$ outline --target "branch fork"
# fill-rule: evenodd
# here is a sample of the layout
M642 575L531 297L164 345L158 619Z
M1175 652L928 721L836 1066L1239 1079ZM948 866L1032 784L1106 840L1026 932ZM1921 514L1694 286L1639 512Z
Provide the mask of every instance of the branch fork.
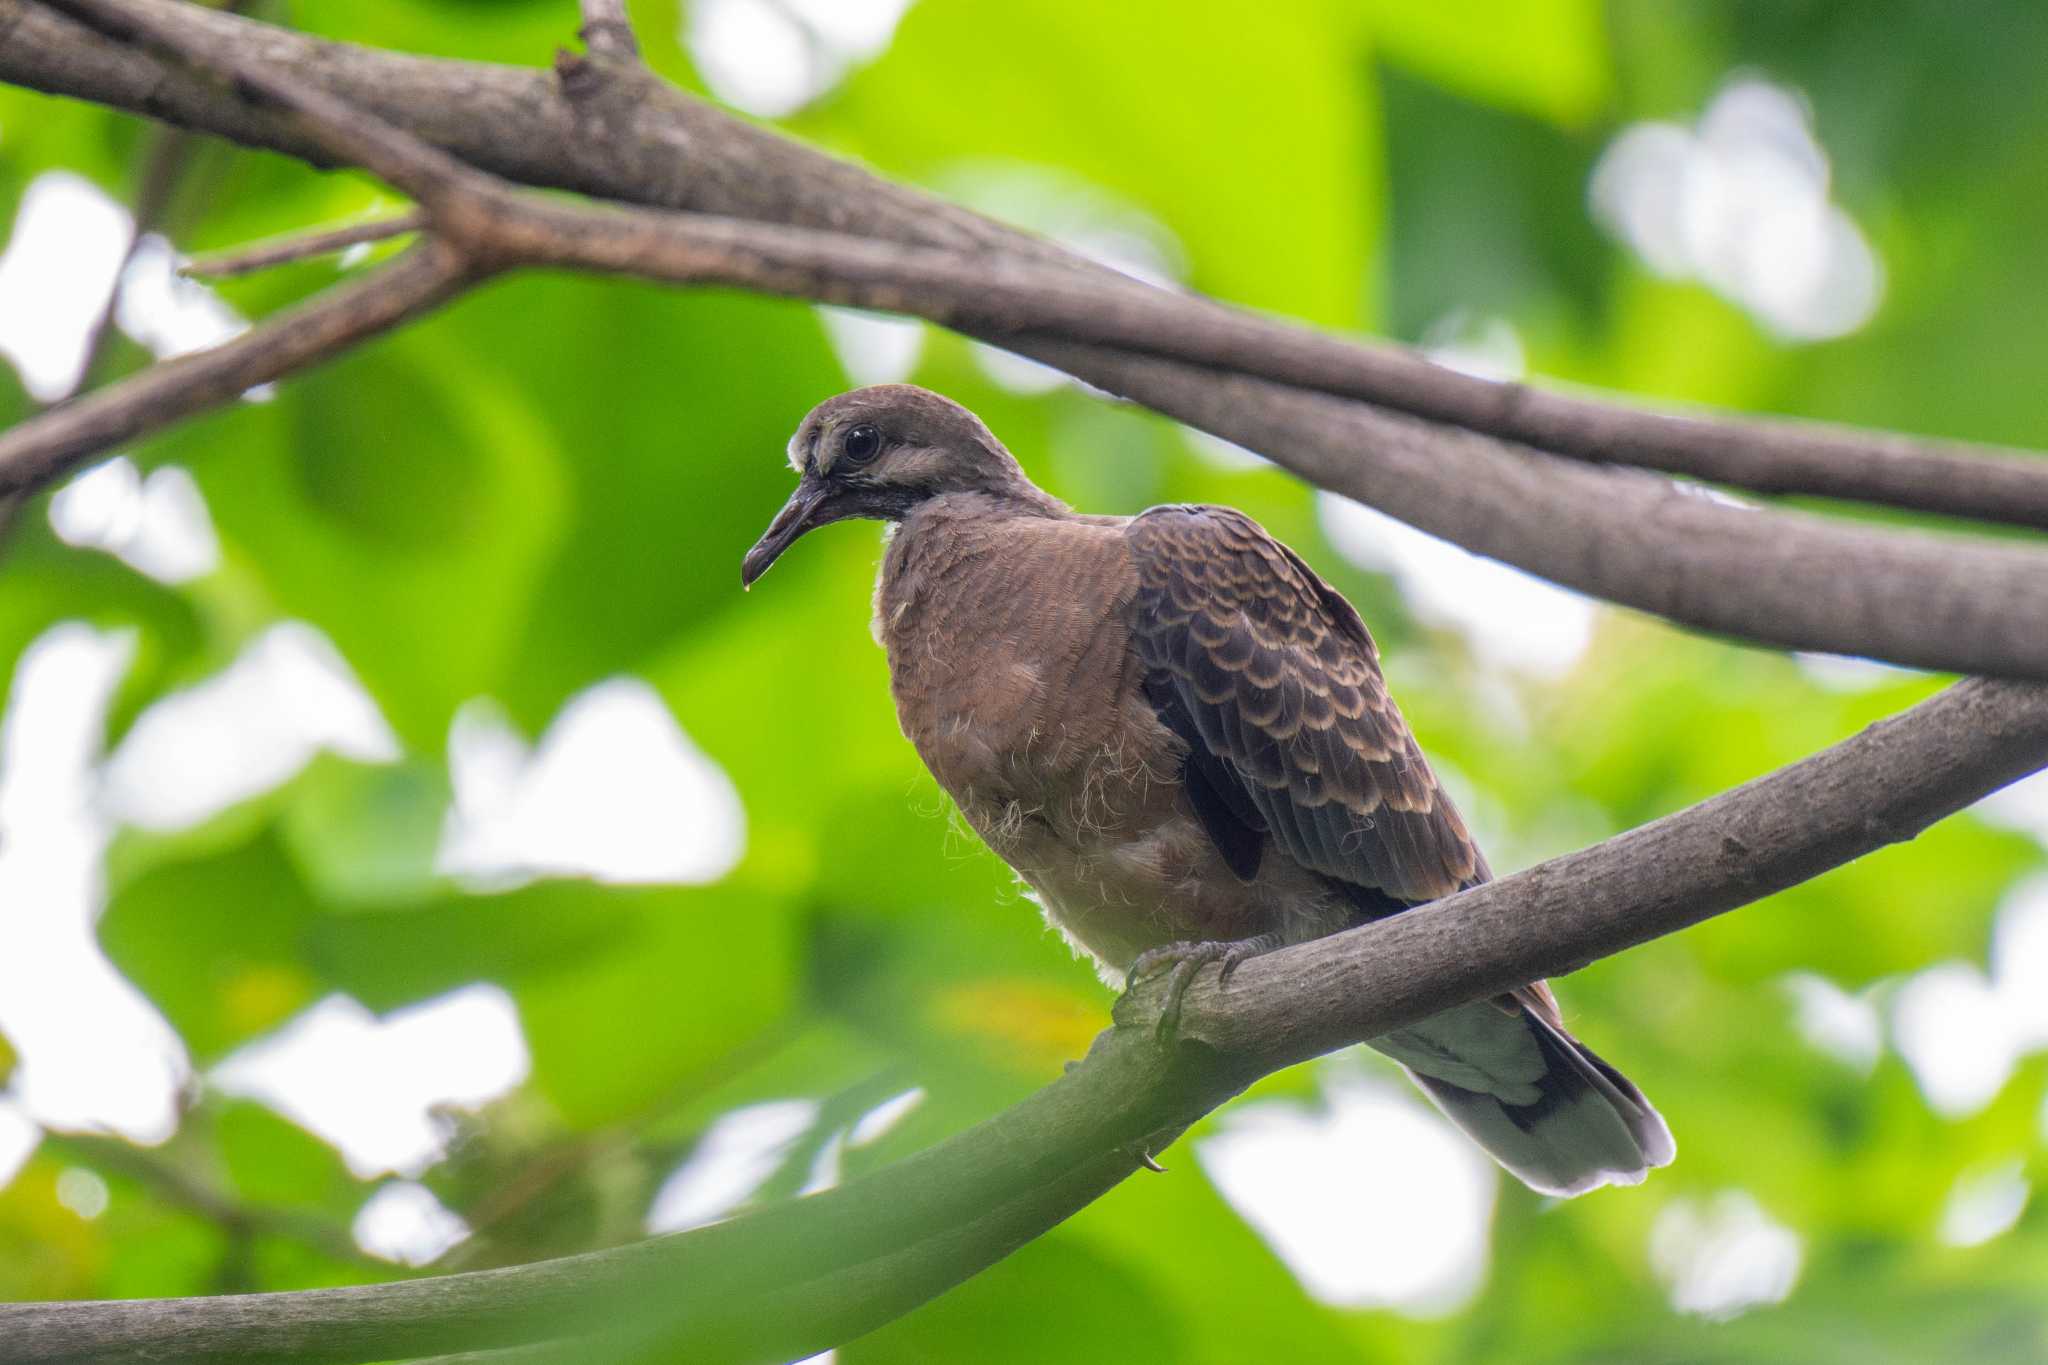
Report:
M93 454L337 354L515 266L546 264L902 309L1054 363L1092 383L1274 456L1309 482L1370 502L1478 551L1682 623L1773 643L1871 654L1915 664L2048 678L2048 552L1866 529L1776 509L1735 509L1681 494L1666 480L1597 467L1611 460L1768 490L1813 492L2048 526L2048 460L1790 423L1663 415L1455 375L1399 351L1370 349L1132 283L1052 247L715 113L646 76L620 0L583 0L584 57L564 60L559 77L372 55L165 0L0 0L0 77L152 111L324 161L360 164L416 200L418 212L353 232L427 234L395 259L213 350L166 363L0 433L0 497L45 485ZM1413 911L1244 963L1226 992L1206 974L1186 994L1175 1048L1154 1042L1162 984L1140 985L1084 1059L1039 1093L975 1129L842 1188L634 1247L519 1267L357 1288L199 1300L0 1305L0 1335L12 1360L280 1359L347 1362L581 1334L620 1355L647 1342L619 1337L626 1306L668 1305L643 1330L694 1358L807 1355L869 1330L1008 1254L1155 1159L1169 1138L1263 1074L1675 931L1902 838L2048 762L2048 687L1975 679L1776 774L1593 847ZM431 146L383 96L394 82L413 92L441 71L449 94L511 113ZM331 249L345 228L233 254L242 269ZM283 118L132 49L134 38L290 114ZM527 185L602 193L603 207L539 197ZM632 101L608 101L607 75L631 85ZM116 41L50 18L58 10Z

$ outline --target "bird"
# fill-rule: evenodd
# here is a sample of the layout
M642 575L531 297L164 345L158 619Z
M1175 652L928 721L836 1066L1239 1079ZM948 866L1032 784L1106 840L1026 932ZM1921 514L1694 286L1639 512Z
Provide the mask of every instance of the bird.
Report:
M1239 511L1215 505L1161 505L1128 517L1079 513L1038 486L970 409L918 386L888 383L838 394L808 412L786 448L798 485L741 564L748 589L804 534L843 519L886 523L872 617L902 731L973 830L1029 886L1049 923L1116 988L1166 972L1170 1013L1195 972L1213 962L1225 977L1246 958L1384 917L1490 880L1488 865L1388 692L1373 639L1356 609L1298 554ZM1668 1125L1635 1085L1567 1031L1550 988L1538 981L1508 994L1456 1007L1367 1042L1400 1064L1449 1120L1531 1189L1559 1197L1641 1180L1676 1154Z

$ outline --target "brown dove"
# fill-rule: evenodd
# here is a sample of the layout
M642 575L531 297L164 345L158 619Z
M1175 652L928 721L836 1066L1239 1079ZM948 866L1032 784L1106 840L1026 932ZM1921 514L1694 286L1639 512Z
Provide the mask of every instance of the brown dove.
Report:
M1240 512L1220 506L1160 506L1131 517L1080 514L1035 486L989 429L969 410L919 387L886 384L839 395L810 412L787 447L799 485L742 565L748 587L805 532L845 518L877 519L890 527L874 598L874 632L887 653L901 729L978 834L1033 889L1048 921L1115 986L1171 968L1170 1016L1193 971L1318 937L1484 882L1492 874L1385 688L1373 639L1355 609L1298 555ZM1565 1031L1549 988L1538 982L1502 998L1459 1006L1369 1043L1401 1064L1448 1117L1528 1186L1557 1196L1638 1180L1675 1154L1669 1128L1635 1085Z

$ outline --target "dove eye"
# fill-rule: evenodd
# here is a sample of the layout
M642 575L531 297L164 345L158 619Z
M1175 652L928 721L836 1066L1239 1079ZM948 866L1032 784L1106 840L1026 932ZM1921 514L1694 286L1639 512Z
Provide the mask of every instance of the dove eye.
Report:
M853 464L864 464L872 460L880 451L882 443L880 431L872 424L860 424L847 431L842 442L842 453L845 460Z

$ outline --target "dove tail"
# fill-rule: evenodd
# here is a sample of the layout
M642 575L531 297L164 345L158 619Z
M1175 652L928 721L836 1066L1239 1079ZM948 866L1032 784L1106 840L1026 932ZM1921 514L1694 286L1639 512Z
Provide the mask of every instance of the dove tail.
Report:
M1670 1163L1676 1143L1662 1117L1632 1082L1552 1020L1525 1005L1511 1012L1492 1002L1479 1002L1436 1017L1398 1035L1398 1046L1382 1047L1402 1062L1440 1110L1510 1172L1540 1193L1573 1196L1607 1184L1639 1184L1650 1168ZM1512 1065L1491 1062L1489 1054L1515 1059Z

